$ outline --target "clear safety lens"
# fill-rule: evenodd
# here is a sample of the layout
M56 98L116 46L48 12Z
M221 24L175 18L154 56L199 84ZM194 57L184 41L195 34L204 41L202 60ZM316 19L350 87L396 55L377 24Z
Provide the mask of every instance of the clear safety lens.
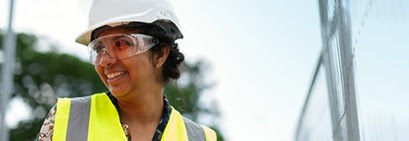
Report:
M146 51L157 44L158 44L157 40L151 36L140 34L114 34L100 37L94 40L88 45L91 63L95 65L99 65L103 57L107 57L116 58L122 60L138 54L142 53Z

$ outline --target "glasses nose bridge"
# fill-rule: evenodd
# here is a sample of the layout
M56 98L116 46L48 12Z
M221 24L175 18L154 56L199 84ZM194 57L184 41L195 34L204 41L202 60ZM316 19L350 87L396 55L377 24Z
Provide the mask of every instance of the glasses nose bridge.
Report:
M114 44L114 42L112 41L105 41L107 42L103 42L104 46L104 47L101 53L102 53L102 56L106 56L104 55L108 53L109 57L114 58L116 57L116 54L113 48Z

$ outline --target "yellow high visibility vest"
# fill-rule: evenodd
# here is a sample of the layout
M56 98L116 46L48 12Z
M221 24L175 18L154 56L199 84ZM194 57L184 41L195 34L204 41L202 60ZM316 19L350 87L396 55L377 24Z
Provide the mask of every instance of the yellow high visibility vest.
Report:
M57 107L52 140L54 141L127 141L127 139L121 125L119 116L117 110L109 98L106 93L99 93L91 96L75 98L58 98ZM216 135L213 130L205 126L196 124L190 120L185 118L176 110L172 106L172 110L168 122L162 135L161 141L216 141Z

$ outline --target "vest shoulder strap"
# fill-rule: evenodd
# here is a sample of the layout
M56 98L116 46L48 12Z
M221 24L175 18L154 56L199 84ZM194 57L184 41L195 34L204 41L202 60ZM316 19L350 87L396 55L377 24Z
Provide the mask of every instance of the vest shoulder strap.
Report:
M186 131L188 136L188 140L191 141L206 141L205 133L202 127L202 126L199 125L189 119L188 119L184 117L183 118L185 125Z
M53 140L64 141L112 141L110 140L126 141L126 137L122 129L117 111L111 101L105 93L101 93L90 96L74 98L59 98L57 104L56 116L55 121L54 129Z
M191 120L184 117L183 117L187 132L189 141L216 141L217 139L217 137L215 131L214 131L208 127L203 125L200 125L192 121Z
M206 126L200 125L184 117L176 110L172 107L172 110L169 121L166 127L163 135L161 141L173 140L188 141L216 141L216 135L214 131Z
M90 109L91 97L87 96L88 97L68 98L59 98L57 104L56 116L55 121L53 137L53 140L65 140L69 141L80 140L87 140Z
M217 136L214 130L210 129L209 127L202 125L203 128L205 133L206 139L206 141L217 141Z

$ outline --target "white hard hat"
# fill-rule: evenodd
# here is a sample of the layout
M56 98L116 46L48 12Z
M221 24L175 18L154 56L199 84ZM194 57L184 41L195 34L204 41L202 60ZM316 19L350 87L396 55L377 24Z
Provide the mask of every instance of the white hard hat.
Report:
M82 33L76 38L76 42L84 45L88 45L91 40L91 35L94 30L100 27L105 26L115 27L116 26L125 25L132 22L151 23L158 21L164 21L169 23L173 23L176 29L172 29L175 33L175 39L182 38L179 22L171 5L168 0L93 0L90 10L89 14L88 29Z

